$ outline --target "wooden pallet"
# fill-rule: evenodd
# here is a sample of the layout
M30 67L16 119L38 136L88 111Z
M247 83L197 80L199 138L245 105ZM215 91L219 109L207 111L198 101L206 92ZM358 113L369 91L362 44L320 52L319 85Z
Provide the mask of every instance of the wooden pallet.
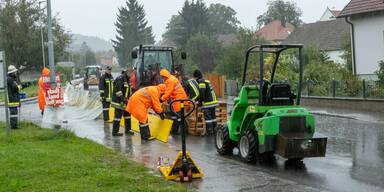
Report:
M193 114L187 118L188 126L188 134L198 136L205 135L206 131L206 125L203 111L199 108L196 115L196 112L193 112ZM220 105L215 109L216 111L216 115L217 123L219 124L226 123L227 119L227 116L226 103L220 103Z

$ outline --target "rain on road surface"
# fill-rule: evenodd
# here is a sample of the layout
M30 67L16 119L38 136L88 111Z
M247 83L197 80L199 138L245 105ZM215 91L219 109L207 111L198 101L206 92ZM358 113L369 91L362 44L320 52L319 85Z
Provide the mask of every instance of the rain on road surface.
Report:
M315 158L305 159L302 164L292 164L278 157L272 165L256 165L242 163L235 154L229 157L219 156L216 151L213 137L197 137L187 136L187 148L206 176L201 180L196 180L191 184L185 184L190 188L196 188L200 191L330 191L384 191L384 120L381 114L362 114L358 112L342 111L312 108L316 115L317 131L328 136L327 156L323 158ZM180 138L171 138L168 143L162 143L157 141L141 142L139 135L118 137L111 137L111 124L105 124L100 120L93 120L72 122L68 119L67 127L75 132L78 136L88 138L119 151L131 158L153 169L156 174L157 159L161 155L168 155L172 161L180 147ZM23 104L21 118L39 123L41 119L36 103ZM0 117L4 119L4 108L0 109Z

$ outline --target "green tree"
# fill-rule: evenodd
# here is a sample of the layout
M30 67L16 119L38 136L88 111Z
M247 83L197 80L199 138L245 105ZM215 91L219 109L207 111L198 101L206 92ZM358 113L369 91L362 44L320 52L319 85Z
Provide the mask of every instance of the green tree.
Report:
M254 35L254 31L244 28L240 28L237 36L238 42L237 42L230 46L225 48L217 66L215 69L218 73L225 75L230 79L240 79L242 76L245 54L248 48L256 44L260 44L264 42L263 40ZM252 58L250 61L250 71L256 68L255 62L259 60Z
M152 27L148 26L148 22L146 20L146 16L143 5L141 5L135 0L127 0L126 5L118 10L117 20L115 24L117 33L116 40L112 41L114 48L118 55L120 66L126 67L131 60L130 54L133 48L134 47L140 44L154 44L154 37L152 31Z
M211 25L213 32L217 34L225 34L236 33L238 26L241 22L237 19L236 14L237 14L235 10L228 6L223 5L223 4L218 3L216 4L211 4L209 7L209 22Z
M196 34L190 38L187 44L187 50L193 63L201 70L205 72L210 72L215 68L217 60L219 56L222 51L222 47L220 42L218 42L217 38L214 36L201 33Z
M349 34L346 34L343 39L342 48L344 52L343 53L342 58L343 58L345 62L345 66L351 73L352 71L352 52L351 43L351 39Z
M162 36L167 38L173 42L180 48L186 48L187 43L190 38L197 33L201 33L210 34L212 30L209 20L209 14L208 9L206 5L202 0L192 1L186 0L182 9L177 16L173 16L167 26L167 32Z
M299 26L302 22L301 18L302 14L301 10L294 1L274 0L269 0L267 4L268 6L268 10L257 18L258 22L258 26L260 27L269 23L275 20L279 20L283 23L290 23L294 25L295 26Z
M375 73L377 74L378 78L381 82L382 83L384 84L384 60L383 60L379 62L379 68Z
M5 50L6 54L7 63L12 64L18 67L21 65L25 65L28 70L40 70L42 67L42 52L40 32L40 28L42 25L45 35L47 31L47 27L46 24L47 18L42 10L39 9L38 2L34 0L5 0L3 5L0 9L0 47ZM55 51L55 58L59 58L65 54L65 49L71 41L71 37L69 34L59 22L59 20L56 16L53 20L54 45ZM44 39L47 39L46 35Z

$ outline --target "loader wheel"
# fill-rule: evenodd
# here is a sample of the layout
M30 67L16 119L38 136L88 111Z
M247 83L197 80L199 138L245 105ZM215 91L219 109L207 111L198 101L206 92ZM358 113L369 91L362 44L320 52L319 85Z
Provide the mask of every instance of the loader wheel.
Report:
M258 139L252 130L247 130L241 137L239 143L239 153L242 160L247 163L256 162L256 160L258 153Z
M232 155L233 150L236 145L235 142L230 139L229 134L228 126L226 125L219 125L216 132L215 137L217 152L221 155Z

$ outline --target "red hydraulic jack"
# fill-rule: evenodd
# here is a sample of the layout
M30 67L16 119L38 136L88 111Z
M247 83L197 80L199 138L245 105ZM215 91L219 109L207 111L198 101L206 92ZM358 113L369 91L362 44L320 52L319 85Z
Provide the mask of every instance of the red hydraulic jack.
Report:
M178 116L181 120L182 129L181 132L182 146L182 150L177 155L172 165L169 165L169 159L161 156L160 155L158 165L159 170L162 174L167 180L173 180L183 182L190 182L194 179L201 178L204 176L200 169L195 163L191 157L190 153L186 149L186 123L185 118L192 114L195 109L195 105L193 101L188 99L184 100L175 100L170 103L170 108L172 112ZM175 112L172 107L176 102L180 103L181 109L180 114ZM191 103L192 109L185 114L185 103Z

